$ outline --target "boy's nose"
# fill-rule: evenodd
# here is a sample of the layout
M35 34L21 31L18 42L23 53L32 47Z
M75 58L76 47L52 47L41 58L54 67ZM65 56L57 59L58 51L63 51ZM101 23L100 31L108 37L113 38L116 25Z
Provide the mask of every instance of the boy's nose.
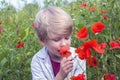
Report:
M62 40L61 41L61 46L63 46L67 45L67 41L64 39Z

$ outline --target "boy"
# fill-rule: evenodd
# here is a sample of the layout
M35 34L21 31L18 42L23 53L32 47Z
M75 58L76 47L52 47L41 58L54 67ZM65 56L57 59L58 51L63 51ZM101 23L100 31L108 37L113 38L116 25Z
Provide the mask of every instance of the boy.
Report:
M34 56L32 60L31 65L32 79L35 80L69 80L71 76L75 76L75 75L84 73L86 70L86 64L84 60L80 60L76 57L75 50L74 48L70 47L71 41L71 35L73 27L73 22L70 16L65 11L60 8L56 7L49 7L44 9L43 9L37 13L35 21L35 30L37 35L40 42L44 47L36 54ZM62 58L62 57L60 53L60 48L63 46L69 46L71 53L72 53L70 57L66 58ZM79 61L80 66L79 67L77 61L78 59Z

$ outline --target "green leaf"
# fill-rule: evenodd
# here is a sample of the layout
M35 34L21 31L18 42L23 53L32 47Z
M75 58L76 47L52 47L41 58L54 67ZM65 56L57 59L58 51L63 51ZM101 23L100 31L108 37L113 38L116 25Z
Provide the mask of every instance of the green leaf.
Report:
M4 52L0 53L0 61L5 57L7 56L9 51L8 50L4 50Z
M115 56L119 58L120 58L120 54L116 55Z
M22 34L21 33L21 37L20 35L22 41L24 41L27 37L29 32L29 28L26 28Z
M79 29L83 27L85 25L81 23L79 23L79 24L75 26Z
M2 69L0 69L0 80L2 80L3 74Z
M5 64L5 62L6 64L8 60L5 58L3 58L0 63L0 67L3 67Z

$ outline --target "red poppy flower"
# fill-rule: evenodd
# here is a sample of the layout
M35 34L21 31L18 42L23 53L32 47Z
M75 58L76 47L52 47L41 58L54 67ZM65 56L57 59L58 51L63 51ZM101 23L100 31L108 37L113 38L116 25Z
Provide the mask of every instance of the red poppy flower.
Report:
M93 48L97 53L104 54L105 51L103 50L105 49L100 47L102 46L98 44L97 46L93 47Z
M103 76L104 80L115 80L116 76L113 74L106 74Z
M83 74L78 74L77 76L73 76L69 79L72 80L85 80L85 75Z
M120 37L116 38L120 41Z
M2 36L0 33L0 38L1 40Z
M88 43L90 47L91 48L96 47L98 45L98 41L95 39L90 39L92 40L88 41Z
M10 21L10 19L6 18L5 20L8 24Z
M117 38L117 39L120 44L120 37Z
M60 53L62 57L67 57L71 55L71 51L70 53L69 48L68 46L62 46L60 49Z
M0 32L5 32L5 30L4 29L0 27Z
M101 10L101 14L106 14L107 13L106 10Z
M80 29L77 34L77 38L85 40L87 37L88 33L88 29L85 27L84 27Z
M87 59L87 63L89 67L90 66L96 68L98 66L98 62L96 57L92 56L91 57Z
M32 28L34 28L35 27L35 23L33 22L32 24Z
M101 19L108 21L110 19L106 16L101 16Z
M100 46L102 49L106 48L106 43L101 43Z
M105 25L101 22L96 22L93 24L91 29L93 33L99 33L103 31L105 27Z
M0 22L0 26L1 25L4 23Z
M110 45L110 50L118 48L120 48L120 43L114 42L116 41L112 41L108 44Z
M93 7L90 7L89 10L92 11L96 11L97 9Z
M80 7L83 8L87 7L87 3L85 2L83 2Z
M82 59L80 60L86 59L90 57L91 53L90 49L86 49L88 50L80 50L78 54L77 52L79 58Z
M83 60L84 59L86 59L90 57L91 56L91 52L89 46L90 45L86 45L84 42L84 44L78 47L75 51L78 55L79 58Z
M92 48L98 53L103 54L104 53L104 49L106 46L106 44L104 43L98 44L98 41L95 39L93 39L89 41L89 44L91 47Z
M24 45L24 42L19 42L16 46L16 48L19 48L24 47L25 43Z

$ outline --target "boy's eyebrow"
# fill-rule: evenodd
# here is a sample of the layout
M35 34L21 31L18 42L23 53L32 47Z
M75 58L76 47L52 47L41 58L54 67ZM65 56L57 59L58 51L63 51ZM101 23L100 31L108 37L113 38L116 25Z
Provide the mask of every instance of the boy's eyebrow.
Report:
M72 35L70 34L60 34L62 35L58 34L56 34L51 38L50 36L49 39L52 39L65 37L70 37Z
M61 39L61 37L53 37L55 38L50 38L53 39Z
M54 36L56 37L49 38L47 39L53 40L51 39L62 38L60 37Z

